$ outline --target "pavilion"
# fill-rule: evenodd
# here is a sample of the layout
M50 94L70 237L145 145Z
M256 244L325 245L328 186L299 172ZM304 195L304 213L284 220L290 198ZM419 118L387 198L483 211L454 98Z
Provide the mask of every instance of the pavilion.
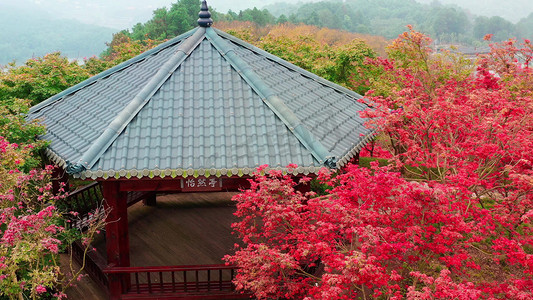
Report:
M359 102L360 95L317 76L215 28L205 0L203 0L196 28L64 91L31 108L28 119L41 119L48 131L42 138L51 142L45 154L60 170L74 178L89 179L97 182L102 190L105 203L111 210L106 227L107 259L102 281L108 287L111 299L140 298L150 295L177 295L191 295L192 287L206 285L201 298L205 299L216 287L230 282L222 279L224 266L200 281L197 269L195 282L178 282L174 272L182 272L184 267L146 268L141 271L128 269L130 265L127 210L129 204L144 196L147 205L155 205L155 192L196 192L236 190L247 185L247 180L258 166L268 164L271 169L289 170L284 167L291 163L298 164L297 168L289 172L296 177L315 174L323 167L338 169L357 157L359 151L373 135L359 115L367 106ZM157 287L149 278L139 279L138 273L156 273Z

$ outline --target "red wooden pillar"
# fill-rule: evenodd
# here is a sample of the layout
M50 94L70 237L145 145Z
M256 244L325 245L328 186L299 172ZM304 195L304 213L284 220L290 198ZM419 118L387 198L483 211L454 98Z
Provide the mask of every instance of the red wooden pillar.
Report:
M295 186L295 190L301 192L303 194L304 194L311 191L311 185L309 181L308 183L304 184L300 183ZM297 182L298 178L296 181Z
M126 267L130 266L128 225L127 210L127 192L120 192L120 182L116 181L102 181L103 195L105 200L105 204L110 211L106 221L106 237L107 257L108 267ZM130 285L130 279L128 275L114 275L109 277L109 291L111 300L120 299L121 294Z
M359 154L359 152L355 155L354 160L354 164L359 165L360 152Z
M293 176L293 178L292 178L295 183L297 183L294 188L295 190L300 192L303 194L311 191L311 182L301 183L299 183L302 176ZM311 175L307 176L309 177L313 176Z

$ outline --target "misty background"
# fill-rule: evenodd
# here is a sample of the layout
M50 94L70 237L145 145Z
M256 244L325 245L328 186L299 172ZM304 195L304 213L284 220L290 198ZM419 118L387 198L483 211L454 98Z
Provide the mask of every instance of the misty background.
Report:
M169 7L177 1L165 0L98 0L84 1L62 0L0 0L0 64L6 64L14 60L19 64L32 57L42 56L47 53L58 51L71 58L76 59L98 55L106 49L106 42L112 41L112 34L125 29L131 29L136 23L143 23L151 19L153 10L163 7ZM522 19L528 17L533 11L533 1L527 0L438 0L416 0L416 2L432 5L451 4L464 9L468 14L480 16L499 16L513 23L517 23ZM230 10L237 13L248 8L256 7L261 9L267 7L271 13L277 17L282 13L288 16L295 11L298 6L308 2L319 2L319 0L209 0L208 3L212 9L225 14ZM385 0L366 0L371 5L380 2L388 2ZM294 5L277 5L278 1ZM364 16L365 8L361 6L360 10ZM289 11L284 11L283 7L290 7ZM405 0L405 2L415 2L415 0Z

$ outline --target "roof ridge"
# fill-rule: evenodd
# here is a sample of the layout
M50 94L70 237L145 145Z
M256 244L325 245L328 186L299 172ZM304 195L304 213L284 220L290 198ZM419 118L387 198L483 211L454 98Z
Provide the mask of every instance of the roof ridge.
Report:
M280 64L284 66L316 81L340 92L348 94L358 99L363 98L363 96L349 89L337 84L327 80L315 74L308 71L289 62L266 51L253 45L239 39L225 32L215 28L213 28L218 34L250 50L258 53L267 58Z
M149 100L191 53L201 42L205 37L205 28L200 27L179 46L172 57L160 67L156 73L146 84L131 101L111 122L99 137L93 142L89 148L76 163L67 162L67 166L66 171L71 174L81 172L86 169L90 169L98 160L101 156L116 139L130 122L149 101Z
M221 38L213 28L206 28L206 37L221 54L237 71L244 80L257 92L264 102L284 123L289 129L320 163L332 167L336 167L336 162L335 158L331 153L304 125L301 121L276 93L262 80L242 58L238 57L234 50L230 47L226 41Z
M307 77L319 83L329 87L339 92L347 94L357 99L363 98L363 96L353 91L342 86L327 80L319 76L293 64L260 48L239 39L234 36L215 28L213 28L219 35L238 44L267 58L287 68L295 71L299 73L303 76ZM336 158L336 168L342 168L349 160L355 156L370 139L374 138L376 134L376 130L374 129L369 132L365 137L361 137L357 143L341 157Z
M57 94L30 108L29 113L35 113L59 99L67 95L74 93L83 88L95 82L112 74L128 67L133 64L138 62L153 54L158 52L179 42L193 35L198 28L193 29L188 31L145 52L98 74L87 79Z

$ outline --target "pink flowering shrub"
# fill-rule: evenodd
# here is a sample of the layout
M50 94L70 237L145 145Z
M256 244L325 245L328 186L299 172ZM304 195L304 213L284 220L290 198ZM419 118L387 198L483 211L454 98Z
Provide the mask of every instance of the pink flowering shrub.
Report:
M66 195L53 195L50 179L52 167L48 166L43 170L32 169L28 172L24 172L19 169L30 156L30 152L26 150L28 146L21 146L7 141L0 135L0 297L17 298L61 298L65 296L64 291L78 276L81 270L71 267L70 274L63 274L59 265L59 252L65 250L74 239L82 238L89 242L96 231L103 226L103 222L94 223L86 233L82 234L73 229L64 228L64 213L57 210L54 203Z
M61 216L52 204L51 186L48 181L51 168L40 171L34 170L28 173L24 173L18 169L27 158L28 153L18 145L7 142L4 138L0 137L0 259L0 294L11 298L25 295L34 298L41 297L43 293L55 290L54 283L59 281L59 269L57 261L57 255L62 243L59 239L60 234L64 232L64 228L58 225Z
M252 291L257 298L318 299L533 299L533 161L533 98L531 92L530 43L519 45L513 42L493 46L493 51L472 68L465 61L447 54L440 56L432 54L428 37L410 30L392 44L389 58L371 61L386 71L367 96L374 109L365 112L371 126L375 126L387 140L393 154L390 166L365 168L349 165L335 176L325 171L318 177L332 188L327 196L317 197L297 192L292 178L279 172L257 172L250 188L236 196L238 221L232 226L242 240L234 255L226 256L226 261L241 267L235 279L237 288Z

